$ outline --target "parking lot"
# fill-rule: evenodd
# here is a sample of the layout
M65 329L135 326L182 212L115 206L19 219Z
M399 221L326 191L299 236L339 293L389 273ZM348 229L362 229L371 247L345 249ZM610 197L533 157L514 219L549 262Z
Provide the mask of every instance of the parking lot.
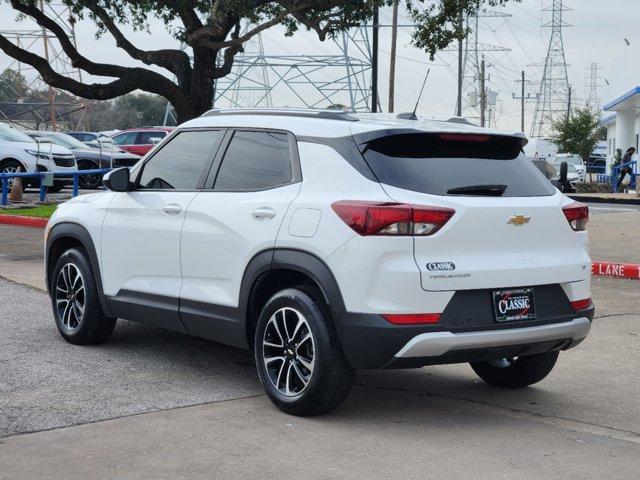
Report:
M481 382L466 364L409 370L358 372L355 388L343 407L326 416L305 419L283 415L263 396L250 353L187 336L120 320L112 338L101 346L79 347L67 344L57 335L42 281L42 230L0 226L0 288L1 321L0 352L0 478L257 478L458 478L587 478L636 479L640 470L640 303L639 281L597 277L593 278L593 297L597 310L591 334L579 348L562 354L553 374L536 386L516 391L495 389ZM590 226L593 260L640 262L637 244L640 237L640 211L633 207L593 205Z

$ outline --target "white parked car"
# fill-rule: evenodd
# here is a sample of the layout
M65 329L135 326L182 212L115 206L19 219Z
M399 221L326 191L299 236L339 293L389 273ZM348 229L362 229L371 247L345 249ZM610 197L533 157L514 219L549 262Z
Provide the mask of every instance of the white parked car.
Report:
M576 168L573 164L567 164L567 181L570 185L570 190L574 192L576 191L576 187L577 183L581 183L584 180L578 172ZM560 172L556 175L559 181L561 174ZM560 164L556 164L556 165L560 168ZM564 190L567 191L569 190Z
M580 155L574 154L561 153L554 156L553 162L558 170L560 170L560 166L562 162L567 162L568 165L574 167L575 171L578 175L578 182L584 182L586 174L586 165Z
M51 172L62 173L77 170L75 156L71 150L54 144L37 142L26 134L4 123L0 123L0 173L15 173L20 167L23 172ZM72 178L56 177L53 186L48 187L49 191L57 192L72 182ZM40 186L39 179L32 179L24 178L22 186Z
M415 121L377 115L354 115L330 111L212 111L179 127L132 169L114 169L104 177L105 192L80 196L58 207L45 232L47 281L57 328L68 343L89 344L106 340L120 317L253 350L260 380L275 406L296 416L319 414L337 407L349 393L356 369L421 367L427 365L468 362L482 379L497 387L524 387L540 381L551 372L561 351L574 347L588 335L594 312L590 290L591 264L587 249L588 208L563 196L523 154L524 135L489 130L455 122Z

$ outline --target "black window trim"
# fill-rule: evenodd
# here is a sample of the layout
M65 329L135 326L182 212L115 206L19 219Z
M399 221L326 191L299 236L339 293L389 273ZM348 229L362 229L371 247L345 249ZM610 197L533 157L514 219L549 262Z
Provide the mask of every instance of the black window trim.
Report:
M221 149L225 144L226 137L229 133L227 127L192 127L176 129L169 133L163 138L162 147L154 151L148 156L140 166L135 173L135 179L132 191L141 192L198 192L202 191L210 171L211 167L214 163ZM216 149L206 162L204 166L195 188L191 189L156 189L140 188L139 182L147 163L153 158L169 143L178 135L183 132L193 132L196 131L221 131L221 139Z
M271 190L302 182L302 173L300 164L300 160L296 137L292 132L280 129L245 127L230 127L224 137L216 155L204 185L203 190L208 192L223 193L245 193ZM230 189L222 189L214 190L215 182L219 173L222 161L236 132L260 132L286 134L288 139L291 171L291 181L275 186L255 189L232 190Z

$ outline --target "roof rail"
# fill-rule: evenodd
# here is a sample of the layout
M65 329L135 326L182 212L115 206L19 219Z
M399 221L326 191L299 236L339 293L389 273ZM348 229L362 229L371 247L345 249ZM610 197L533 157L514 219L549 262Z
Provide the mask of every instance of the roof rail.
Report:
M245 115L251 115L289 116L300 117L356 122L360 120L349 112L337 110L291 109L231 109L227 110L217 109L212 109L201 116Z

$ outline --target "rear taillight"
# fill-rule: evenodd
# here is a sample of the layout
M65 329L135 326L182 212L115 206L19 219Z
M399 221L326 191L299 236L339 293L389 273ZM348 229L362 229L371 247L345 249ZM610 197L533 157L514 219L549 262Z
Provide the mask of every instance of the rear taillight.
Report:
M374 235L403 236L426 236L434 234L445 225L450 218L454 215L455 211L448 208L423 206L395 203L356 201L339 201L332 204L332 208L341 219L351 228L362 236Z
M441 314L432 313L428 314L383 314L382 316L389 322L393 324L400 325L434 324L438 322L440 318Z
M575 202L562 208L563 212L569 223L571 227L574 231L584 231L589 218L589 209L586 205L576 202Z
M590 297L586 299L574 301L571 301L571 306L574 311L578 311L583 310L588 308L592 305L592 301Z

